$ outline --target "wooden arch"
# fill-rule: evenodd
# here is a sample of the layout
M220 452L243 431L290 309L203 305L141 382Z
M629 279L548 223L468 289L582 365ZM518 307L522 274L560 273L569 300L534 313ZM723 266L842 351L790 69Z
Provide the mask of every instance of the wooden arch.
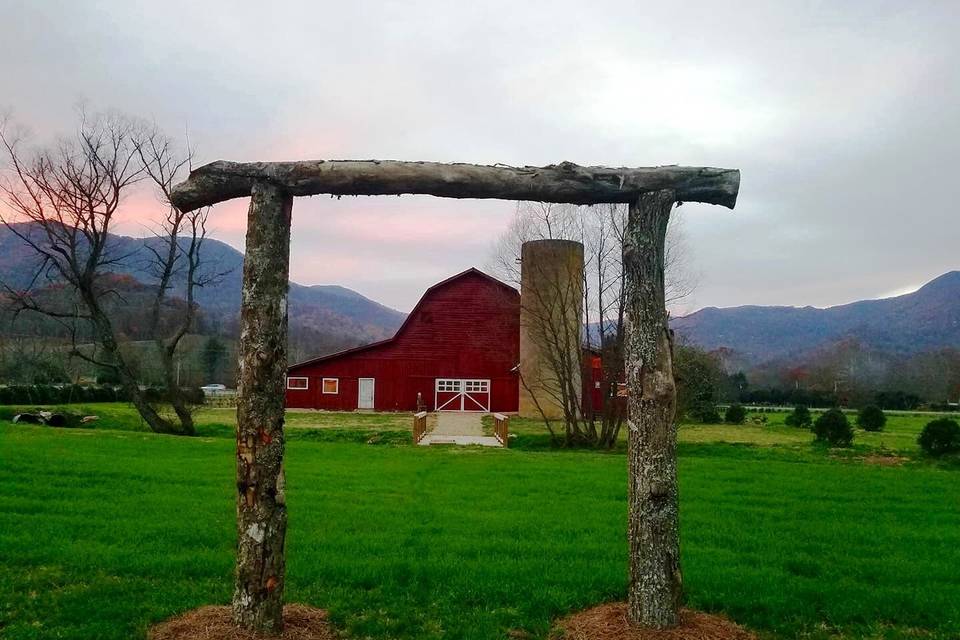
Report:
M672 337L668 327L664 293L664 241L671 208L678 202L700 202L735 207L741 175L737 169L673 166L645 168L584 167L568 162L543 167L387 161L324 160L295 162L241 163L218 161L198 168L171 193L172 204L185 211L250 195L242 289L237 441L237 562L233 605L235 622L245 629L276 634L282 627L287 512L284 491L284 380L287 364L287 301L291 212L294 196L427 194L441 197L544 201L585 205L609 202L629 203L628 226L623 249L626 299L626 375L629 398L628 425L630 573L628 595L631 622L659 628L676 625L681 594L676 463L675 389L672 368Z

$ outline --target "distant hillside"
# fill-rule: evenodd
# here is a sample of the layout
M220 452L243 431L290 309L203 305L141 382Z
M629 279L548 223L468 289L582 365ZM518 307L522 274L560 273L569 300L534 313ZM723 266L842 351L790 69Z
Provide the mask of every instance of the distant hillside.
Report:
M960 271L952 271L933 280L914 293L886 299L866 300L824 309L815 308L747 306L728 308L707 308L672 321L673 328L684 339L710 350L724 349L728 357L748 366L756 366L770 361L802 356L850 338L866 348L892 354L909 355L937 348L960 346Z
M315 340L321 352L381 339L392 335L404 320L405 314L375 302L350 289L335 285L306 286L290 282L290 323L292 336L300 335L300 342ZM223 274L219 284L198 289L196 296L206 321L233 330L238 320L241 296L243 254L225 243L208 238L202 248L206 266L209 271ZM35 271L36 257L27 245L7 228L0 226L0 279L14 287L28 287ZM152 282L149 270L147 245L157 241L152 239L115 236L111 243L114 255L121 258L114 272L131 276L142 283ZM315 355L309 345L301 344L300 350Z

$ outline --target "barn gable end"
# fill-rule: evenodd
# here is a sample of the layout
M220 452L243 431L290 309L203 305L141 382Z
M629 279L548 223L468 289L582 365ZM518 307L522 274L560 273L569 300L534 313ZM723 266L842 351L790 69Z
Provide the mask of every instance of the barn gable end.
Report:
M429 410L446 403L445 409L462 408L468 410L517 411L519 382L515 368L519 360L519 332L520 296L515 289L475 269L469 269L429 288L394 337L384 341L296 364L288 369L287 406L332 410L352 410L362 406L382 411L416 410L418 393ZM437 379L488 381L488 394L474 394L473 400L447 402L450 394L437 396ZM480 383L470 383L472 388L483 388ZM325 390L323 378L329 379ZM372 390L372 408L369 403Z

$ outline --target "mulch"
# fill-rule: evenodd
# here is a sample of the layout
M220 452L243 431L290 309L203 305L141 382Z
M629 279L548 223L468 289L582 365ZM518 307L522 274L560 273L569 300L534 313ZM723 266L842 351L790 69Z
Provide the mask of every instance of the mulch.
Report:
M158 624L151 628L148 633L148 640L264 640L264 636L259 635L237 628L232 621L232 609L227 606L206 606L189 612ZM272 640L335 640L337 636L327 619L327 611L298 604L284 606L284 629L280 635L268 636Z
M626 603L611 603L592 608L559 620L556 627L562 640L757 640L757 636L736 624L722 617L685 609L681 611L679 626L664 630L643 629L631 627L628 622Z
M628 624L626 603L612 603L598 606L564 618L557 623L554 636L567 640L758 640L754 634L723 617L685 609L681 611L681 620L679 626L665 630L639 629ZM225 606L206 606L158 624L148 631L148 640L264 640L264 637L239 629L233 624L231 607ZM284 607L284 631L278 636L270 636L271 640L337 640L337 635L328 622L326 611L303 605L293 604Z

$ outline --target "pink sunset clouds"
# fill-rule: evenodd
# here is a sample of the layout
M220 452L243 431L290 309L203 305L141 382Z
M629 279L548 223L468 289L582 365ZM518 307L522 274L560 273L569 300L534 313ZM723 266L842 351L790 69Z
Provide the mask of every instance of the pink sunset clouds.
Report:
M484 269L494 242L506 227L515 207L514 203L498 201L466 201L417 196L385 197L332 198L319 197L295 200L291 249L292 267L291 278L298 282L343 284L394 308L410 310L426 287L452 274L473 266Z
M424 196L345 197L340 199L318 196L295 199L291 240L291 280L303 284L337 284L351 288L399 310L410 310L426 287L452 274L473 266L483 269L488 262L491 246L506 227L515 210L513 202L442 199ZM125 200L116 232L136 236L148 234L161 218L163 207L145 187L134 192ZM208 220L208 235L243 251L248 200L237 199L217 205L211 210Z

